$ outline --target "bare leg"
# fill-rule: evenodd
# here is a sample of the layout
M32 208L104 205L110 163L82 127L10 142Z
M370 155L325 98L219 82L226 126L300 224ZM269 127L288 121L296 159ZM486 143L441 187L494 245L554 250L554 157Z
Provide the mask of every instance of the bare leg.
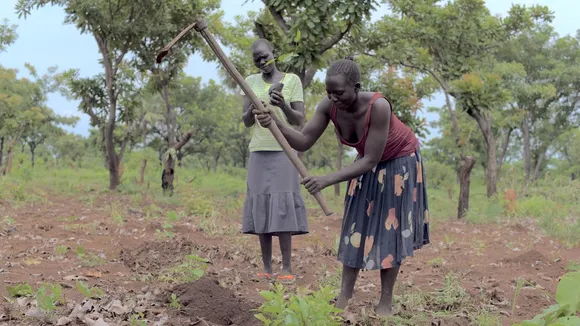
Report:
M282 256L282 275L288 275L292 274L291 266L292 238L292 233L280 233L279 238L280 248Z
M335 304L335 308L343 309L347 307L348 301L352 298L355 284L360 270L355 268L353 268L343 265L342 280L341 287L341 291L339 296Z
M264 268L264 272L270 274L272 274L272 235L266 234L260 234L259 237L262 255L262 257Z
M393 309L393 293L394 287L399 271L400 266L395 267L387 269L383 269L380 271L381 281L381 287L382 287L380 300L378 305L376 309L377 315L382 316L389 316L393 314L392 307Z

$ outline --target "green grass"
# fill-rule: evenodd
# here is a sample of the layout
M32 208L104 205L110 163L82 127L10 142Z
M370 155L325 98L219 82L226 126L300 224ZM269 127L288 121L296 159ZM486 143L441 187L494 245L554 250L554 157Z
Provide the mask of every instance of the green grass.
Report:
M173 197L163 196L160 182L161 166L155 162L148 165L143 186L137 183L141 157L127 155L121 184L115 193L108 191L108 172L97 159L83 163L83 168L60 167L54 168L44 166L42 161L33 169L25 164L14 167L12 174L0 178L0 201L5 201L14 207L26 205L45 204L52 200L48 192L66 197L75 196L93 209L97 198L119 192L130 198L130 206L142 212L148 220L165 218L164 207L178 207L184 215L202 218L202 227L215 235L222 235L234 232L234 228L221 228L222 219L238 219L243 206L246 188L246 169L223 166L214 173L198 167L176 168L177 179ZM577 245L580 241L580 207L575 203L580 202L580 181L572 182L563 177L548 174L533 185L524 188L520 173L506 170L498 185L498 196L487 199L482 171L474 170L470 192L470 209L466 216L467 222L475 224L494 223L507 220L535 221L542 230L569 246ZM448 221L455 218L457 211L458 186L440 183L438 187L429 187L430 171L426 168L431 228L437 230ZM335 213L342 214L347 183L342 183L340 197L334 196L334 186L323 190L324 196ZM127 202L113 202L108 208L111 220L122 226L127 207ZM505 210L506 201L502 197L507 188L515 188L517 195L516 212L507 214ZM303 189L305 201L313 215L322 213L315 199ZM311 170L312 175L320 175L329 171Z

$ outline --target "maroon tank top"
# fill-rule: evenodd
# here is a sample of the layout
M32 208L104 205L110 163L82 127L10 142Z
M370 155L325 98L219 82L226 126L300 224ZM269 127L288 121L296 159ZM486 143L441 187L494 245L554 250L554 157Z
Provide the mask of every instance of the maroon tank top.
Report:
M386 161L405 156L410 155L416 151L419 145L418 140L410 128L400 121L393 112L391 112L390 123L387 142L382 154L381 161ZM347 142L342 136L336 119L337 111L335 105L331 109L331 119L335 127L335 130L342 144L355 148L362 158L364 155L365 145L369 128L372 108L374 102L379 98L385 98L391 105L392 111L394 110L392 103L380 93L376 92L369 103L366 115L362 138L356 143Z

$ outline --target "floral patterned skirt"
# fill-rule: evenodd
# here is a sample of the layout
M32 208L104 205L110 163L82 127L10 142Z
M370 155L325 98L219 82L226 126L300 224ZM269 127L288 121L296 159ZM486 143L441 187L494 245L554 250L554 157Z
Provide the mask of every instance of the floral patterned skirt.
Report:
M429 217L428 202L423 165L420 153L418 149L414 154L379 163L375 168L359 177L348 182L340 244L338 252L338 260L348 267L368 270L385 269L399 266L407 256L413 256L414 251L429 243Z

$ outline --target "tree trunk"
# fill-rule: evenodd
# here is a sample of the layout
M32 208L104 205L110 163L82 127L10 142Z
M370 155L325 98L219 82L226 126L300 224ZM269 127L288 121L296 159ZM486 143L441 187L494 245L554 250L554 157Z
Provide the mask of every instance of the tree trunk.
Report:
M169 156L167 160L164 163L164 168L162 174L162 188L165 193L169 192L170 197L173 193L174 185L175 160L173 157ZM177 152L189 141L192 135L189 131L178 144L177 142L172 148ZM171 146L170 148L167 150L171 150Z
M523 148L523 154L525 173L525 184L528 185L530 180L531 174L531 146L529 130L529 118L527 112L522 123Z
M484 137L486 147L487 157L486 177L487 197L489 198L494 196L497 192L497 160L495 139L491 127L491 117L478 111L472 110L467 111L477 122Z
M220 157L220 153L218 150L218 152L214 154L213 161L213 172L216 173Z
M165 120L167 132L167 144L169 150L173 148L176 150L176 158L169 157L164 163L164 169L162 177L162 187L165 193L169 191L170 196L173 194L175 173L175 165L177 157L177 153L185 143L179 146L176 142L176 128L174 119L173 108L171 105L169 98L169 89L167 83L163 83L161 90L161 95L166 106L165 116Z
M246 150L245 149L244 154L242 159L243 165L244 170L246 167L247 169L248 154Z
M342 162L344 147L342 143L338 138L338 136L337 135L338 149L336 164L336 169L337 171L341 169L342 167ZM340 196L340 183L336 183L334 187L335 192L335 196L338 197Z
M119 159L115 150L114 137L114 132L116 124L116 96L113 89L113 82L111 73L107 73L107 84L109 99L109 115L105 131L105 146L109 175L109 190L115 190L120 183L119 168Z
M502 145L502 149L498 162L497 170L497 174L499 177L501 170L502 166L505 160L505 156L507 155L507 151L509 146L511 135L513 131L514 130L510 128L507 133L503 144Z
M4 175L9 174L10 174L12 169L13 151L13 146L9 145L7 151L7 162L6 167L3 172Z
M534 182L538 180L540 175L541 167L543 163L546 156L546 154L545 153L541 153L537 158L534 169L533 180Z
M0 168L2 167L3 163L4 144L4 136L0 137Z
M471 173L476 161L475 157L469 156L465 156L463 153L463 144L460 138L460 132L455 111L452 106L451 99L446 87L444 87L445 93L446 104L451 118L453 131L456 142L456 144L461 150L459 167L457 171L457 179L460 186L458 204L457 219L462 219L469 209L470 191L470 181ZM449 197L451 197L451 187L448 190Z
M174 187L174 172L175 160L170 156L164 163L164 168L162 174L162 186L164 194L169 193L170 196L172 196Z
M178 152L177 153L178 167L182 168L182 163L184 155L182 151L180 151Z
M109 98L109 113L108 120L106 123L104 134L105 138L105 148L107 161L107 165L109 172L109 190L115 190L120 182L118 167L118 161L114 143L114 132L116 124L116 96L113 84L113 74L110 60L104 60L109 64L105 64L107 93ZM109 54L107 53L103 53L103 57Z
M463 218L469 209L470 182L471 172L474 166L476 161L474 157L462 155L459 167L458 174L459 181L460 185L460 189L458 205L458 213L457 218L459 219Z
M111 133L107 132L107 139L106 143L107 151L107 159L109 174L109 190L115 190L120 183L118 158L114 148L113 133L114 128L108 127L106 129L111 129Z
M147 159L143 159L142 162L140 173L140 179L139 184L141 184L141 186L144 182L144 176L147 164Z
M492 142L488 151L488 165L486 177L487 195L488 199L493 196L497 193L497 170L496 151L495 144L493 141L493 135L490 135Z
M31 165L33 169L35 165L35 153L36 145L30 144L29 145L31 156Z
M176 123L169 97L169 90L168 85L164 83L162 87L161 95L163 99L166 106L165 119L167 131L168 147L171 148L175 144L176 140Z

